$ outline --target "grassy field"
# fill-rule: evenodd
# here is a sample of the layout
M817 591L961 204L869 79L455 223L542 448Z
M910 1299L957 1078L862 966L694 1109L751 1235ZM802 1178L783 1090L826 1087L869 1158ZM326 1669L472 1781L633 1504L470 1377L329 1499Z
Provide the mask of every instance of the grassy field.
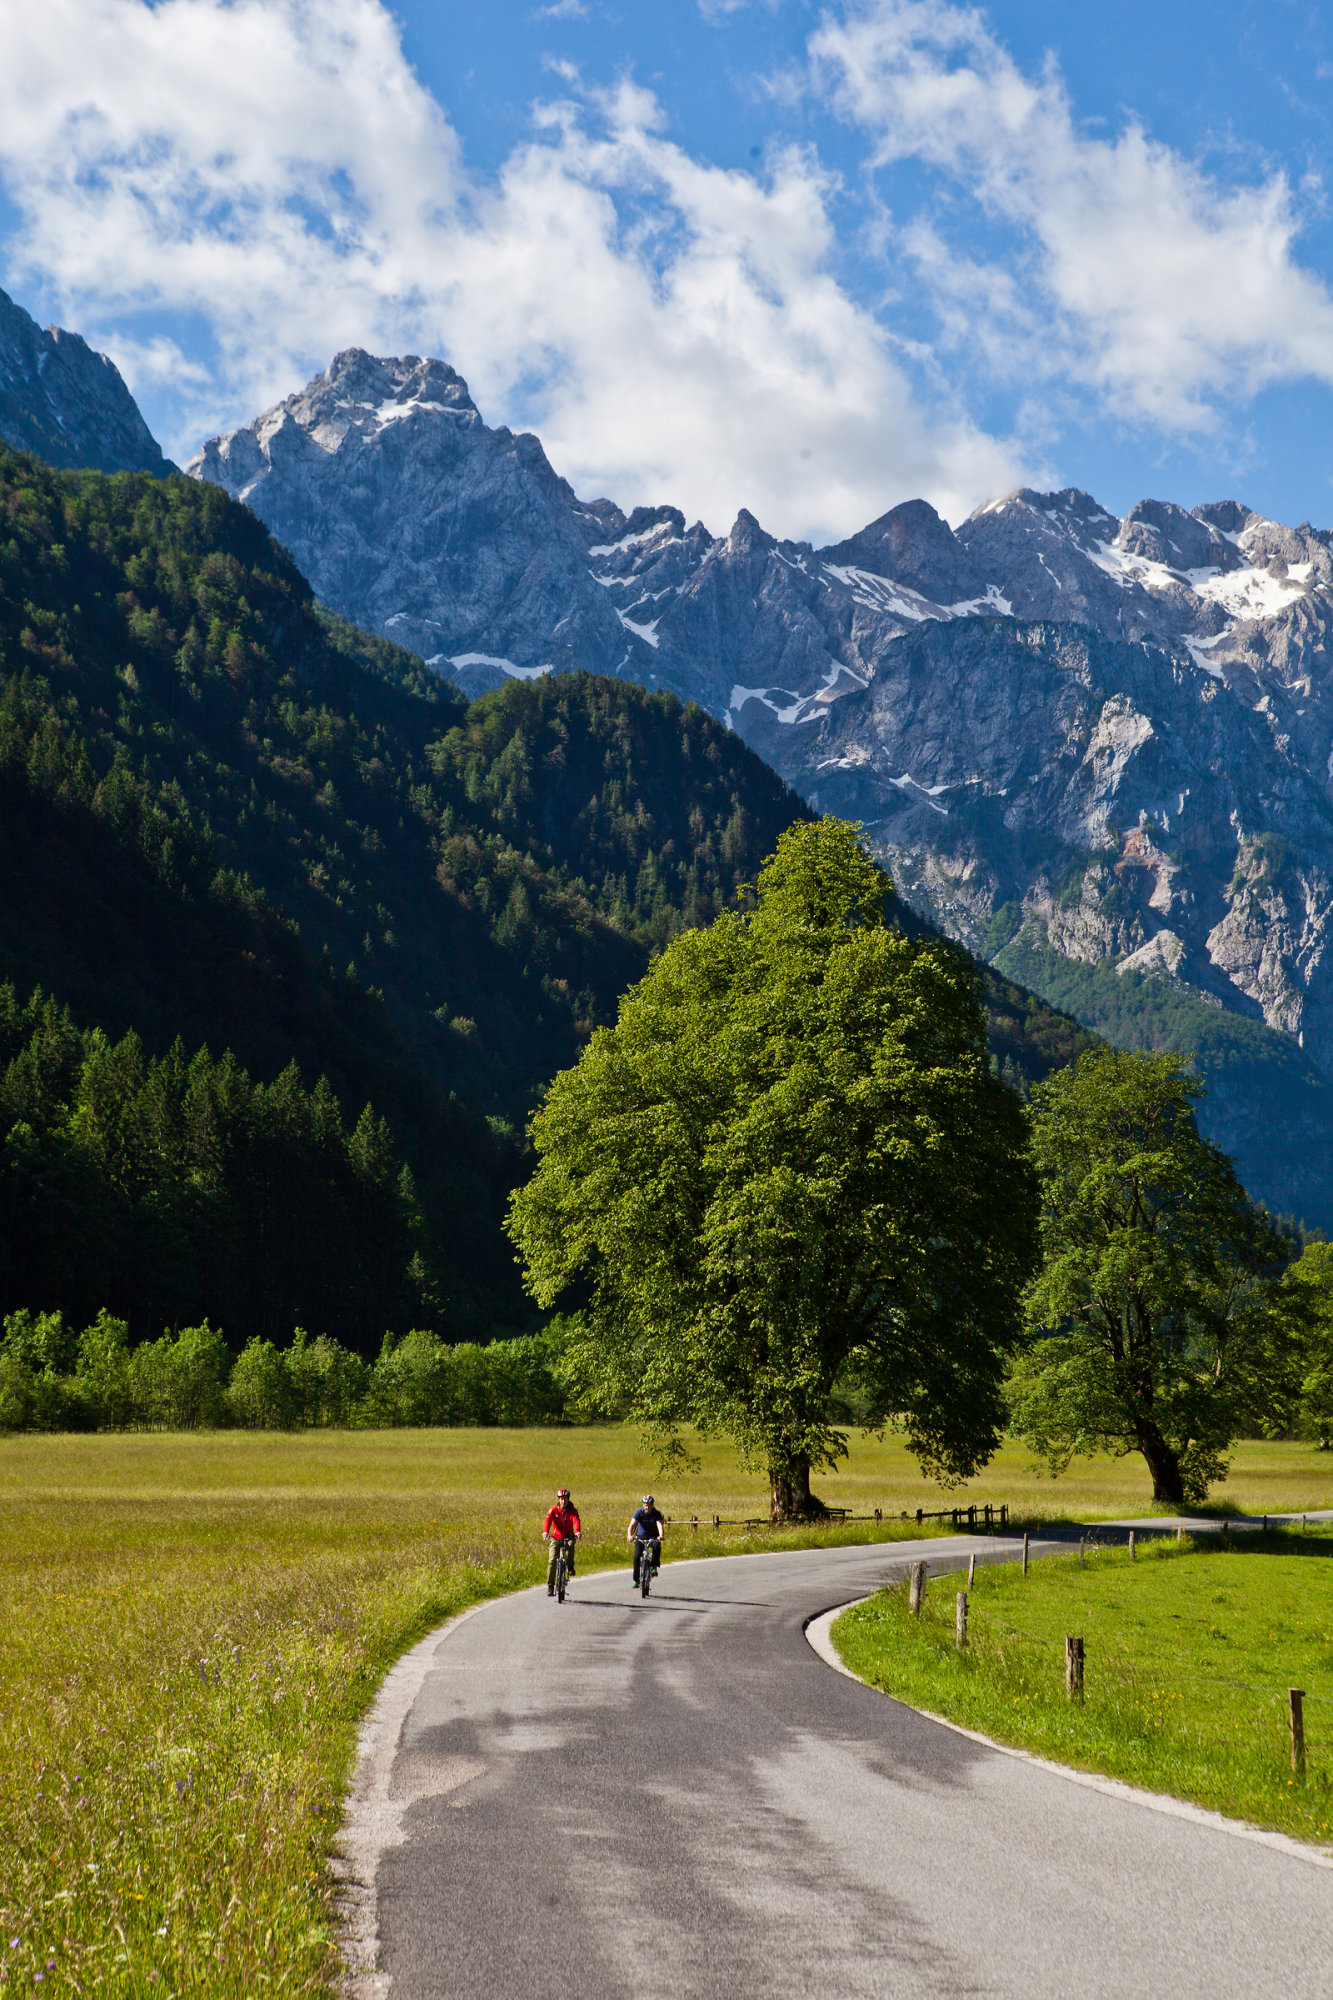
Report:
M50 1993L237 1995L325 1992L336 1975L325 1864L361 1716L388 1664L435 1623L479 1598L537 1580L544 1559L536 1530L554 1486L569 1483L584 1513L588 1564L623 1559L624 1522L651 1474L631 1434L612 1427L578 1430L10 1437L0 1444L0 1985ZM1010 1449L960 1499L1006 1501L1020 1514L1144 1511L1147 1480L1137 1462L1094 1464L1056 1486L1029 1477L1024 1452ZM897 1442L855 1439L849 1463L817 1483L830 1504L889 1512L944 1505ZM1318 1506L1333 1493L1333 1466L1308 1447L1258 1445L1239 1450L1228 1499L1255 1510ZM706 1446L698 1476L653 1488L672 1516L762 1513L762 1481L739 1473L729 1451ZM726 1529L687 1538L691 1554L871 1538L916 1527L891 1521L781 1537Z
M834 1621L833 1639L847 1665L887 1693L1003 1742L1317 1842L1333 1841L1333 1533L1313 1530L1237 1537L1229 1548L1210 1536L1142 1545L1135 1561L1121 1548L1043 1560L1024 1578L1016 1565L979 1570L969 1598L968 1648L961 1654L955 1645L955 1599L961 1573L931 1582L922 1615L912 1616L902 1587L885 1591ZM1287 1689L1305 1690L1306 1775L1292 1775ZM1085 1639L1085 1695L1071 1703L1065 1691L1065 1634Z

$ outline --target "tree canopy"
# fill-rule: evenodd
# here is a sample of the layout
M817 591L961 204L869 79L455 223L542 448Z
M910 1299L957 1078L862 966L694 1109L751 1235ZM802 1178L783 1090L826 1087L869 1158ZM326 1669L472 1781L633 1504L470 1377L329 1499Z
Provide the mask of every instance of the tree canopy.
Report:
M1003 1374L1035 1243L1035 1197L1020 1103L989 1066L976 967L943 941L907 938L886 917L893 886L842 821L792 826L760 873L754 908L677 937L622 1002L616 1027L597 1031L576 1067L557 1075L531 1129L540 1165L511 1203L510 1224L531 1290L543 1306L582 1294L571 1332L571 1365L607 1406L627 1408L664 1453L676 1448L681 1423L732 1436L746 1460L769 1468L775 1515L810 1512L809 1470L842 1454L839 1395L854 1391L871 1425L899 1419L926 1470L951 1481L981 1466L997 1444Z
M1287 1418L1299 1345L1293 1330L1298 1303L1281 1283L1287 1255L1283 1237L1245 1195L1225 1154L1198 1134L1192 1110L1203 1083L1173 1054L1133 1054L1098 1047L1034 1090L1033 1156L1040 1177L1043 1265L1025 1299L1032 1344L1016 1364L1009 1394L1014 1427L1052 1471L1061 1471L1076 1454L1141 1452L1152 1472L1154 1499L1173 1504L1204 1500L1209 1484L1225 1476L1228 1447L1237 1436L1280 1426Z
M349 1129L327 1080L305 1089L293 1063L271 1084L256 1083L228 1052L215 1059L205 1047L188 1055L179 1041L160 1057L147 1057L133 1030L114 1043L100 1030L78 1031L68 1011L38 992L22 1005L10 985L0 984L0 1307L14 1299L37 1299L74 1318L91 1318L106 1300L137 1329L186 1324L212 1314L234 1342L286 1332L300 1319L360 1346L387 1324L400 1333L424 1318L454 1320L448 1282L422 1224L411 1176L395 1155L388 1128L368 1105Z
M1294 1426L1301 1435L1316 1440L1321 1450L1333 1449L1333 1244L1317 1240L1307 1242L1287 1273L1284 1285L1287 1304L1296 1306L1296 1324L1302 1340Z

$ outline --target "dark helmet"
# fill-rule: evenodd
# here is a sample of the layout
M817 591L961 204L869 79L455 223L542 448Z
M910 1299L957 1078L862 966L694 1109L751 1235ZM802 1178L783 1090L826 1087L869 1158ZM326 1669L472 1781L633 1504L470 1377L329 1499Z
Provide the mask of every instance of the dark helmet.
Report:
M655 1504L653 1494L646 1494L644 1497L643 1504L651 1506Z

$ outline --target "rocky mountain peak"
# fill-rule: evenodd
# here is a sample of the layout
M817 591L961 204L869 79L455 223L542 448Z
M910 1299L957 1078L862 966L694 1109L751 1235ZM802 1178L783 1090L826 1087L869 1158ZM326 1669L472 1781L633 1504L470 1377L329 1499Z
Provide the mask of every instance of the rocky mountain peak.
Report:
M947 603L985 595L985 584L966 548L928 502L912 500L896 506L850 538L819 551L821 561L897 581L934 602Z
M590 576L588 547L626 534L625 518L612 502L581 503L551 467L538 437L485 425L461 376L444 361L415 356L379 357L355 348L340 352L325 372L241 429L210 440L186 469L249 504L289 549L325 603L412 648L473 694L504 680L594 662L605 672L619 663L642 667L653 649Z
M346 401L349 406L370 409L377 417L387 404L384 421L397 421L393 413L412 404L437 405L476 417L478 413L462 377L444 360L414 356L376 357L356 347L338 353L324 375L316 377L302 394L313 402L332 396L336 405Z
M170 469L116 366L106 355L95 352L80 335L55 327L44 329L6 294L0 290L0 438L63 468L90 468L108 472L147 471L162 475Z
M754 515L747 508L741 507L727 539L732 551L745 555L774 546L774 538L764 530Z
M1247 506L1234 500L1227 500L1219 502L1202 504L1191 510L1195 518L1219 530L1224 536L1233 537L1239 534L1251 520L1257 518Z
M1233 541L1198 513L1189 513L1172 503L1144 499L1135 505L1122 521L1114 543L1121 549L1188 576L1190 570L1229 570L1244 567L1244 558Z

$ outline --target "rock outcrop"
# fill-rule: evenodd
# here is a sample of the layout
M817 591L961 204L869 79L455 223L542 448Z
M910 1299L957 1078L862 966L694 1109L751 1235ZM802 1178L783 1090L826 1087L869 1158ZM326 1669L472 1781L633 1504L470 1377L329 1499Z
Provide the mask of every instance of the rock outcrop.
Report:
M0 290L0 438L61 468L90 468L108 472L144 470L161 475L171 470L113 361L90 348L80 335L53 327L44 330L6 294Z

